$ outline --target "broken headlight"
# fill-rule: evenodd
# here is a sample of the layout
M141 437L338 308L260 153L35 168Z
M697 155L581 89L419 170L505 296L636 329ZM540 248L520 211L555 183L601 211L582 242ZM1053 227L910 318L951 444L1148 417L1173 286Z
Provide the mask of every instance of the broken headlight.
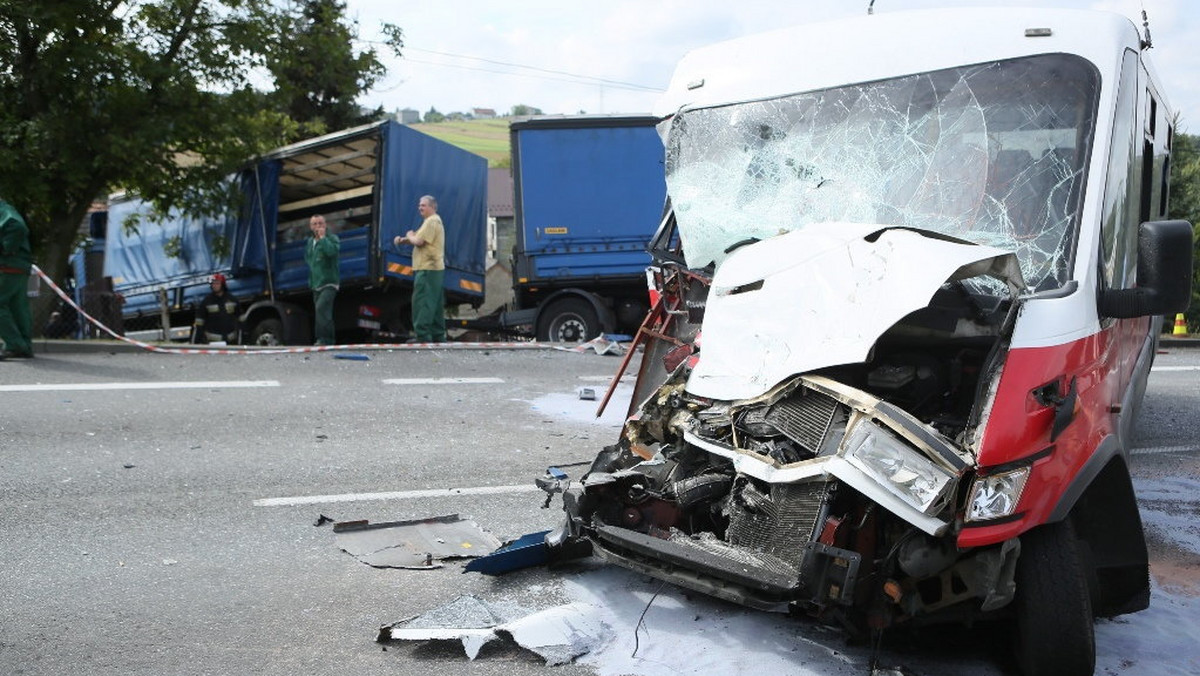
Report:
M1009 516L1015 511L1030 472L1030 467L1026 466L1013 470L976 478L970 492L967 504L966 521L985 521Z
M926 514L935 513L940 509L942 500L953 480L953 475L918 453L908 445L878 425L867 421L855 426L846 439L847 459L905 502Z

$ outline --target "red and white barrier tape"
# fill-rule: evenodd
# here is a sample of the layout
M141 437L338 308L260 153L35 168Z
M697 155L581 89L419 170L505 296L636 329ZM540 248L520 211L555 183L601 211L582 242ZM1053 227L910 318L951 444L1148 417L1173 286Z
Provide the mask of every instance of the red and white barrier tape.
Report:
M116 339L154 353L189 355L268 355L321 352L347 350L402 350L431 348L457 350L502 349L554 349L552 344L532 342L479 342L469 343L449 342L427 343L380 343L312 346L253 349L167 348L132 339L118 334L95 318L88 314L48 276L35 264L32 269L59 297L100 330Z

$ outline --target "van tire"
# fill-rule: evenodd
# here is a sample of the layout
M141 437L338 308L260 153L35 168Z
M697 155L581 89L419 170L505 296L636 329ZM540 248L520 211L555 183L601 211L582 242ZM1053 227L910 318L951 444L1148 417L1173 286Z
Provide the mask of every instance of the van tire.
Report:
M602 331L597 313L590 303L581 298L563 298L553 302L540 313L537 324L537 337L538 341L566 342L570 343L586 341L600 335Z
M1034 528L1020 537L1021 551L1016 570L1017 595L1015 601L1015 652L1021 673L1025 676L1091 676L1094 671L1095 657L1094 622L1087 576L1075 534L1069 520Z

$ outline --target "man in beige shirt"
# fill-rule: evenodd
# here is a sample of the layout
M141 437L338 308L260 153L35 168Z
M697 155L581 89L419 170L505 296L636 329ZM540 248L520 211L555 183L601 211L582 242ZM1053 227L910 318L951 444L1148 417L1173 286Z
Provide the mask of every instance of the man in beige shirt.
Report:
M443 289L444 279L444 254L445 232L443 223L437 212L437 203L434 197L426 195L419 199L418 209L423 221L417 231L409 230L403 237L397 236L394 240L395 245L410 244L414 247L412 258L414 273L414 283L412 297L412 316L414 337L408 342L444 342L446 338Z

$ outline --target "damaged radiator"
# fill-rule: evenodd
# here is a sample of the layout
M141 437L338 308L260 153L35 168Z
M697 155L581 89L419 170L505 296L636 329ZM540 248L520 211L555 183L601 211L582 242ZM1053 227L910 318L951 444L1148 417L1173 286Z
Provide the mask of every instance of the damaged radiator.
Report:
M778 484L771 486L769 493L760 489L756 483L742 476L736 483L729 505L730 521L726 537L728 542L732 545L770 554L793 566L799 566L805 552L805 544L812 540L827 511L826 506L833 491L833 482L817 481L798 484Z
M838 401L826 395L802 389L771 407L766 415L766 421L772 424L784 434L815 454L819 452L828 434L835 416L842 406Z
M765 425L792 440L813 455L819 454L838 414L845 407L839 401L824 394L801 388L773 405L753 408L746 411L742 423L749 427Z

